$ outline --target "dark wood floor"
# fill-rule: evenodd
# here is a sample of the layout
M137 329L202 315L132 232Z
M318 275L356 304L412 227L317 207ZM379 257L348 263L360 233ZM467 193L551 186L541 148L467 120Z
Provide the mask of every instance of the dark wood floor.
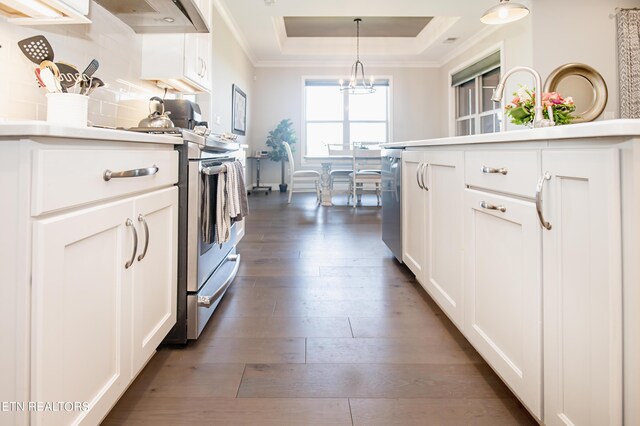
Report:
M239 246L242 257L241 271L199 340L183 349L160 349L104 422L109 425L308 425L521 425L536 424L517 400L421 288L406 268L398 263L381 241L380 208L317 207L313 195L295 194L293 203L287 206L285 196L275 192L267 196L255 194L250 197L251 214L247 221L247 234Z

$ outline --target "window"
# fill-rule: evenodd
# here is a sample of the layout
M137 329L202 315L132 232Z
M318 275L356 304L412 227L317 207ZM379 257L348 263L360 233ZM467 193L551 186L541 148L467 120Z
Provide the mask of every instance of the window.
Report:
M452 86L455 91L455 135L459 136L483 133L491 133L499 131L502 118L502 113L499 103L495 103L491 99L494 90L500 79L500 52L497 52L480 61L452 75Z
M376 82L376 92L364 95L350 95L346 93L340 93L337 81L317 80L306 80L305 85L305 116L306 156L322 156L328 154L328 145L339 146L348 149L360 142L387 142L389 130L389 81Z

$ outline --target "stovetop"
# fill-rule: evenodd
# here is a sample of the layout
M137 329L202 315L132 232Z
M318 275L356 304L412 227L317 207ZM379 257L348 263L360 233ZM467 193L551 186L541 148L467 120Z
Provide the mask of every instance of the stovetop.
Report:
M182 137L183 141L197 144L201 150L217 152L223 152L236 151L240 149L240 144L235 141L227 140L218 135L211 133L210 130L203 127L196 127L196 129L188 129L175 127L170 128L131 127L123 130L153 134L161 134L171 136Z

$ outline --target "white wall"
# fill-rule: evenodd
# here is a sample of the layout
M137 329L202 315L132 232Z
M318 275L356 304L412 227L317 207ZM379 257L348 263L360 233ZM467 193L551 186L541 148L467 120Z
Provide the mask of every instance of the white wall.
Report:
M266 139L269 133L282 119L291 118L298 138L294 155L295 166L299 168L302 163L300 146L304 143L303 90L303 77L344 76L348 74L350 68L322 68L288 67L273 68L267 67L255 69L256 80L254 86L254 96L250 101L253 113L252 128L252 136L250 140L250 152L266 149ZM440 136L440 123L443 118L441 105L439 105L439 71L434 68L367 68L367 74L380 78L390 77L391 81L391 123L392 129L391 140L397 141L435 137ZM269 161L264 161L261 178L261 182L280 183L280 165ZM304 165L318 169L319 165Z
M227 25L214 6L212 22L213 49L212 56L212 94L200 95L196 98L202 109L203 119L209 122L209 126L215 133L231 133L232 127L232 85L236 84L247 96L248 107L247 116L246 135L237 137L239 141L245 143L250 139L253 128L251 124L252 112L250 107L252 103L254 67L244 52Z
M67 62L76 65L80 70L84 69L93 58L99 59L100 67L95 74L106 82L109 87L96 90L90 97L89 110L89 120L96 124L111 126L134 126L148 113L147 100L150 96L161 95L161 89L139 79L141 64L141 38L130 28L101 7L92 2L89 17L93 24L31 27L23 27L7 23L5 18L0 18L0 63L2 67L0 82L0 97L4 100L0 104L0 120L46 120L46 105L45 90L38 87L34 75L34 65L22 54L17 46L19 40L38 34L44 34L52 45L56 61Z
M609 95L605 113L600 119L606 115L611 118L618 117L618 88L616 30L615 9L640 7L640 0L535 0L531 15L533 20L533 60L536 68L545 79L552 70L563 64L575 62L587 64L596 69L603 77L608 87Z

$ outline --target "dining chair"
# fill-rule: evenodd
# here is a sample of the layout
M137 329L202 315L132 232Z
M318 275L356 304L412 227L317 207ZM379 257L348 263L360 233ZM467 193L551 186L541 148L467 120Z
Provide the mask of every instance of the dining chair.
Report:
M381 150L377 149L357 148L353 148L353 171L350 175L350 190L348 202L352 200L355 209L358 201L358 191L361 195L367 190L375 192L377 199L377 205L380 206L381 188Z
M350 185L351 179L350 175L354 170L347 165L345 166L341 166L337 169L332 169L330 172L330 188L331 196L333 196L335 183L343 183L347 184L347 188L350 188L349 183ZM328 151L329 156L353 156L353 151L349 149L344 149L343 145L334 145L331 144L327 145ZM349 189L347 189L347 193L349 193Z
M302 190L294 190L294 182L305 183L314 183L318 204L321 200L320 195L320 172L313 170L295 170L294 161L290 145L286 142L282 142L287 153L289 168L288 203L291 203L293 192L306 192Z

